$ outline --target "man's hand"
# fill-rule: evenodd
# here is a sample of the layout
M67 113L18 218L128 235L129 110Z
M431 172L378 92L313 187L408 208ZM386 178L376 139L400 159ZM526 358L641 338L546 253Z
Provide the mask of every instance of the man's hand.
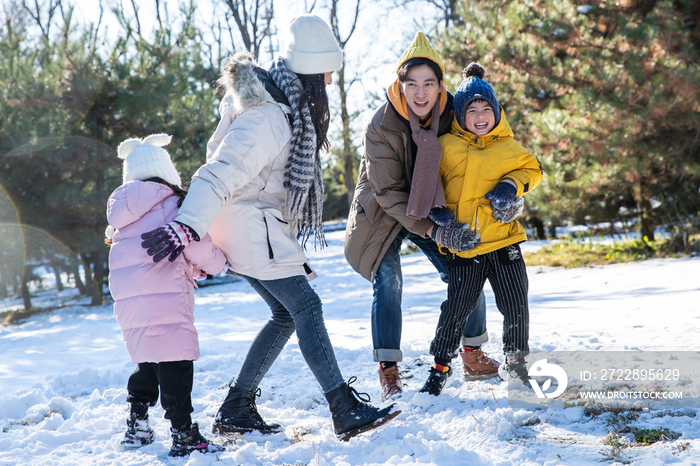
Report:
M490 199L493 210L504 210L510 207L516 199L517 188L507 181L500 181L494 189L485 195L485 199Z
M439 226L433 227L430 236L435 242L455 251L468 251L473 249L480 244L480 235L476 232L467 229L465 224L456 222L452 222L445 226Z
M146 249L149 256L153 256L153 261L157 263L169 255L169 261L173 263L190 242L199 240L198 235L189 226L173 221L152 231L142 234L141 237L144 241L140 244Z
M509 223L513 221L521 215L523 211L524 207L524 202L523 197L517 197L511 206L503 210L493 209L493 215L494 219L502 223Z

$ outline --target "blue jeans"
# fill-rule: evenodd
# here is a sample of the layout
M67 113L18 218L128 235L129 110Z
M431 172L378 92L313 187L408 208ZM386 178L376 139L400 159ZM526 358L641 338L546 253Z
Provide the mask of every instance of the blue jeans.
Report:
M273 315L254 339L233 387L245 390L255 390L296 329L300 350L305 360L325 394L340 387L344 382L324 323L321 301L304 276L294 276L286 278L273 280L260 280L249 277L244 277L269 306Z
M382 260L375 277L373 284L373 300L371 312L372 333L375 361L402 361L402 353L400 349L402 325L402 312L401 307L403 283L399 253L403 239L408 239L420 248L439 273L443 282L448 283L446 256L440 253L437 244L430 238L426 239L403 228L393 241ZM486 331L485 298L482 290L474 310L470 314L463 333L462 345L479 346L488 341L488 335Z

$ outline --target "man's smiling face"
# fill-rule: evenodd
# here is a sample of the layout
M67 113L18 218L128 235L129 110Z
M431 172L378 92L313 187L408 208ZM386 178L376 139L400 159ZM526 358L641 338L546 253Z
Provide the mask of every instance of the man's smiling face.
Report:
M407 103L410 108L419 118L422 122L427 120L432 113L433 108L439 96L442 87L442 83L438 79L433 70L428 65L420 65L412 68L407 72L406 79L401 84L401 91L404 95Z

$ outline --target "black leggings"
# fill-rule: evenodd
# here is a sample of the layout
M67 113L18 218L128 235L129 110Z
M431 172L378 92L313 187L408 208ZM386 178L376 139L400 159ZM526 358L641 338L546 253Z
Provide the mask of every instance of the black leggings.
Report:
M154 363L139 363L136 369L129 378L127 387L128 393L127 402L146 404L153 407L158 399L160 385L161 397L161 404L165 412L164 417L170 420L173 429L181 429L191 422L190 414L194 411L191 400L191 395L193 384L193 361L181 361Z
M437 359L450 360L455 357L465 323L478 298L485 282L488 278L494 293L497 307L504 317L503 332L504 355L512 357L522 357L529 353L528 337L529 333L528 280L524 261L519 246L514 244L489 253L468 259L448 254L447 258L448 278L448 296L441 306L441 311L435 337L431 343L430 352Z

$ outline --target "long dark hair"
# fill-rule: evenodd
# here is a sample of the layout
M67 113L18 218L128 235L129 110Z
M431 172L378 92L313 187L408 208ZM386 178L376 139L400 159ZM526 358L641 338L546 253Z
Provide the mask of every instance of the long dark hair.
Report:
M316 147L317 154L322 148L329 150L330 144L327 138L327 133L329 128L330 116L329 107L324 74L313 74L307 75L301 74L297 74L303 89L299 102L299 112L308 102L308 106L316 133L317 142Z
M163 184L167 186L173 190L174 194L178 196L179 198L177 205L180 208L186 196L188 191L185 187L177 186L167 182L159 177L151 177L142 181L148 181Z

